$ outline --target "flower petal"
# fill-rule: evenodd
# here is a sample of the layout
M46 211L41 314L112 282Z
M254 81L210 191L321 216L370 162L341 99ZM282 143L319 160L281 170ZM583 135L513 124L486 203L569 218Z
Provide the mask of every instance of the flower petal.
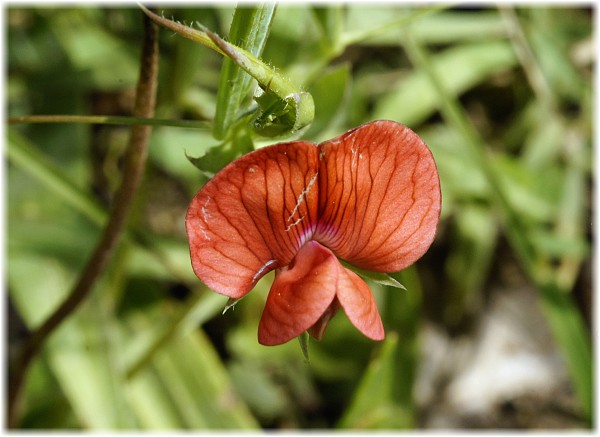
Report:
M430 150L416 134L403 125L390 121L376 121L358 127L334 139L320 144L319 185L319 223L314 238L334 251L337 256L362 269L383 272L399 271L413 263L427 251L435 236L441 208L441 196L438 173Z
M355 273L341 266L338 281L337 297L345 313L353 325L366 336L374 340L383 340L385 335L383 325L372 293L367 284Z
M291 261L304 242L311 237L316 225L318 198L317 182L318 150L314 144L299 141L266 147L247 154L229 164L204 186L193 199L186 215L186 229L189 241L192 266L197 276L210 288L229 297L238 298L250 291L262 276L273 269L285 266Z
M290 269L278 272L270 291L259 325L258 334L259 343L266 345L275 345L284 343L296 337L313 326L320 318L330 305L335 297L339 273L342 268L337 259L330 250L313 241L309 241L302 247Z

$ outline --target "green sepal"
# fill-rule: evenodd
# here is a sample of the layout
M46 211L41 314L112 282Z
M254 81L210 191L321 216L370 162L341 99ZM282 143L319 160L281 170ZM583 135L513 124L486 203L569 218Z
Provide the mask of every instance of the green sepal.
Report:
M235 306L243 297L241 298L229 298L225 305L224 310L223 308L222 314L224 314L230 309L235 307Z
M264 137L275 138L294 133L307 126L305 120L308 118L312 119L314 115L314 103L311 95L305 92L295 93L284 98L283 100L274 95L267 90L267 91L255 98L261 110L253 120L252 125L255 132ZM308 110L310 113L301 113ZM310 104L306 103L310 100Z
M243 128L232 128L232 138L227 138L223 143L211 148L201 157L192 157L185 153L188 160L208 178L211 178L220 170L235 159L255 149L247 128ZM248 122L242 119L241 124L245 124Z
M299 341L300 347L306 363L308 364L310 363L309 358L309 349L308 351L309 343L309 332L305 331L297 337Z
M243 70L230 58L225 58L223 63L217 97L217 104L214 121L213 134L217 139L223 139L236 120L243 103L249 95L252 78L247 72ZM270 29L275 12L276 4L270 3L262 3L251 7L236 7L229 33L228 39L235 43L239 43L240 48L246 50L258 58L263 51Z

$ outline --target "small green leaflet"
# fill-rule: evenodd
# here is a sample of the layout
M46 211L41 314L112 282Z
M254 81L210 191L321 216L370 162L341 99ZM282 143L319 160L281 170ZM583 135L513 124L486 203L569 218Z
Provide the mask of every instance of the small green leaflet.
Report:
M398 281L389 274L385 273L371 272L360 269L340 260L340 261L344 267L352 271L360 276L365 279L369 279L377 283L385 286L389 286L400 289L405 290L407 289Z

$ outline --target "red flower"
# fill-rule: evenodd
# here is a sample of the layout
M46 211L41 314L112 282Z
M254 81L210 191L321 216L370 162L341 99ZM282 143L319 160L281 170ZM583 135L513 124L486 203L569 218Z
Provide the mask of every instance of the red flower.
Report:
M186 220L193 270L209 288L232 298L241 298L251 290L262 276L276 268L276 273L258 329L258 341L266 346L284 343L308 330L315 338L321 338L329 320L341 306L355 327L372 340L384 339L384 329L371 291L360 277L340 264L338 257L362 269L379 272L399 271L412 264L426 252L434 239L441 208L441 197L438 174L431 152L418 136L405 126L389 121L376 121L355 128L334 139L318 144L301 141L282 143L256 150L230 163L200 190L189 207Z

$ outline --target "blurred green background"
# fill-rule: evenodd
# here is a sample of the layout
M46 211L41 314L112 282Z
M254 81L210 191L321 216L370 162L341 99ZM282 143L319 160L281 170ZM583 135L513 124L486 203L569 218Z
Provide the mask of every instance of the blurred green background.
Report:
M443 195L443 211L436 242L416 265L396 275L408 291L371 284L388 334L384 343L371 342L354 329L342 313L333 319L322 342L310 341L310 364L305 363L298 341L271 348L257 344L257 326L272 278L270 274L233 309L221 314L227 299L208 290L192 273L184 229L185 208L207 178L186 159L221 150L209 127L217 108L222 56L161 28L157 118L207 121L209 128L154 127L149 160L126 236L88 300L54 333L29 371L19 425L22 429L276 429L587 428L593 426L591 223L593 70L595 63L592 8L494 5L482 7L327 5L278 5L262 58L314 97L316 119L301 138L319 142L374 119L392 119L413 128L432 149L439 169ZM66 295L95 245L119 181L130 127L81 123L25 123L6 126L8 343L10 355L20 347L27 328L38 325ZM142 36L142 12L134 7L29 7L5 6L7 79L5 108L9 117L45 114L131 116ZM235 6L205 6L159 10L160 14L188 24L198 22L222 36L228 36ZM278 141L250 136L254 147ZM233 141L232 152L219 159L231 159L241 146Z

